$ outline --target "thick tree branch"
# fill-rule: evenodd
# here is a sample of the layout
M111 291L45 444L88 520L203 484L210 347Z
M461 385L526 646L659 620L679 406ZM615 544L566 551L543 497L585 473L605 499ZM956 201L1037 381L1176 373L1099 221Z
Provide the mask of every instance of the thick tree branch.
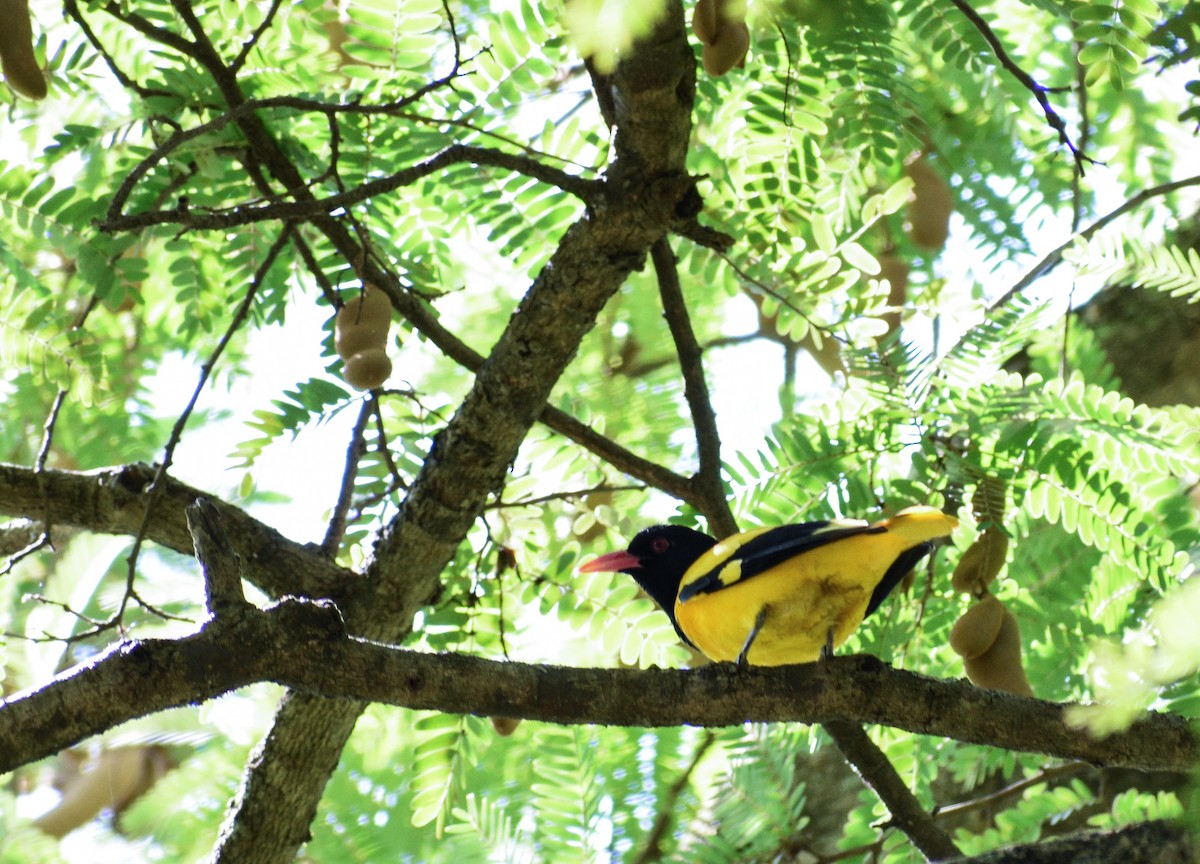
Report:
M1161 821L1150 821L1101 832L1091 832L1003 848L968 858L956 858L946 864L1062 864L1067 861L1073 864L1195 864L1196 849L1185 827Z
M208 499L200 498L186 509L186 517L194 542L196 557L203 569L206 601L206 607L211 617L219 617L243 611L246 601L241 584L243 569L240 557L231 546L222 526L219 509Z
M48 469L40 473L28 468L0 463L0 513L15 516L43 516L55 525L79 527L93 532L136 536L145 517L148 500L147 491L157 472L149 465L133 465L79 473ZM232 505L215 500L227 536L247 566L247 578L270 596L340 597L359 576L320 556L318 547L296 543ZM146 525L146 539L187 555L195 549L185 516L186 508L199 497L212 497L203 491L164 476L159 502Z
M1097 741L1065 721L1068 706L982 689L962 680L943 681L888 667L873 656L851 655L793 667L750 667L716 664L693 670L641 670L582 669L495 661L462 655L421 653L347 636L341 616L333 605L288 599L264 610L251 608L210 621L194 635L175 640L145 640L119 644L41 687L10 696L0 707L0 774L41 758L128 719L211 698L258 681L272 681L317 697L336 697L444 712L533 719L556 723L635 726L736 725L748 722L853 722L885 725L916 733L1109 766L1188 771L1197 763L1197 745L1184 718L1149 712L1126 731Z
M644 260L649 247L679 219L679 204L694 188L685 166L694 94L694 56L686 41L681 7L674 7L657 29L624 58L611 83L621 95L613 162L585 217L568 230L547 267L539 275L486 362L479 367L474 385L454 418L438 436L395 521L380 535L367 579L370 587L344 606L354 631L394 640L410 628L413 614L436 595L442 570L506 472L528 430L544 408L550 391L607 299ZM227 818L217 853L217 860L291 861L307 832L328 776L361 705L289 698L250 764L250 772ZM271 195L259 166L282 184L284 194L302 203L316 199L258 114L251 111L237 121L248 146L247 167L263 195ZM422 303L403 289L388 267L366 255L344 221L319 212L308 219L348 262L364 262L360 275L383 288L406 317ZM172 6L194 37L194 56L213 78L230 111L248 102L236 79L212 45L187 0L172 0ZM290 791L283 809L278 796Z
M961 853L948 834L936 824L934 820L903 782L886 756L856 723L844 720L826 721L822 727L831 736L865 784L875 792L887 807L896 825L911 839L927 860L936 861L957 856Z

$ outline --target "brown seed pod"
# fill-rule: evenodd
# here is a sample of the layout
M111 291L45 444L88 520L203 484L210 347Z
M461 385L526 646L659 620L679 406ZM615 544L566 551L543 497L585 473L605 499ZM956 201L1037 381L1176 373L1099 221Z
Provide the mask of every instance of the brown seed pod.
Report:
M750 40L748 26L742 21L729 22L723 20L714 43L702 45L702 61L707 74L720 77L736 66L744 66Z
M34 54L31 20L26 0L0 0L0 67L9 86L16 92L30 99L41 100L47 95L46 80Z
M382 385L391 374L392 364L385 350L380 347L359 352L345 360L343 375L346 382L361 390L373 389Z
M1005 564L1009 540L1007 535L996 525L987 527L964 552L953 572L951 580L953 589L961 593L968 593L977 595L987 590Z
M912 179L914 184L911 198L908 206L909 236L917 246L930 250L938 250L943 247L948 236L950 217L954 209L954 201L950 188L939 173L922 154L907 163L905 173Z
M995 642L1003 620L1005 610L1002 604L994 595L985 594L962 615L954 625L949 638L950 644L955 652L967 659L974 659L985 653Z
M521 718L514 718L500 717L492 716L490 719L495 730L500 736L507 737L512 735L521 722Z
M998 633L991 647L983 654L975 658L964 658L964 665L968 678L978 686L1026 696L1033 696L1021 659L1021 640L1017 620L1009 610L1005 608Z
M384 292L367 284L365 291L350 300L338 311L335 322L335 350L344 360L367 349L382 349L386 344L392 309L390 301Z
M697 0L693 11L692 22L692 31L703 45L711 45L716 41L719 27L716 4L715 0Z
M910 268L906 260L890 252L885 252L878 259L880 266L879 280L889 282L888 305L891 309L882 316L887 325L887 331L889 335L899 328L904 308L907 301L907 291Z
M80 770L71 774L62 788L62 798L55 807L35 819L33 824L50 836L61 837L94 818L102 809L109 808L118 814L144 793L174 765L165 748L150 746L123 746L104 750L83 764Z

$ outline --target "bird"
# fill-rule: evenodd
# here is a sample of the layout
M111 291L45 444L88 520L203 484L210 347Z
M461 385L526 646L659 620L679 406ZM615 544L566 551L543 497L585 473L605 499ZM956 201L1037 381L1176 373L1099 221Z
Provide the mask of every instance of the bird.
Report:
M768 666L811 662L839 647L882 602L903 577L933 548L932 540L949 535L958 524L957 519L933 507L916 506L873 524L857 519L825 520L754 529L719 540L683 525L657 525L640 531L625 550L606 554L580 565L579 572L621 572L632 576L668 616L681 639L713 661Z

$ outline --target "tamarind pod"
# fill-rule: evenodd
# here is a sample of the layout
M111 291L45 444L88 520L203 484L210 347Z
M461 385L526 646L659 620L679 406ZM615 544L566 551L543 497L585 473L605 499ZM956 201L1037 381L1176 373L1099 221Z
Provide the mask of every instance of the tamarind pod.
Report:
M985 591L1003 567L1006 561L1009 539L1002 529L994 525L985 529L964 552L952 574L951 581L952 587L959 593L979 594Z
M692 23L692 31L703 45L711 45L717 40L718 28L717 10L715 0L697 0L693 10Z
M943 247L948 236L950 217L954 209L954 201L950 188L941 175L922 154L906 164L905 172L913 181L914 185L908 208L909 236L915 245L930 250L938 250Z
M390 375L393 368L390 359L383 348L373 348L356 353L344 361L343 379L352 386L361 390L373 389L382 385Z
M335 321L335 350L344 360L366 349L383 348L386 344L388 331L390 327L392 307L389 298L379 289L369 288L365 292L349 301L338 311Z
M964 658L964 665L968 678L978 686L1025 696L1034 696L1022 664L1019 625L1014 615L1004 607L1000 627L995 640L987 651L975 658Z
M749 46L749 31L745 22L724 22L718 31L716 40L711 44L702 45L702 63L707 73L717 77L721 76L736 66L743 65Z
M34 54L31 20L27 0L0 0L0 67L8 84L15 92L34 100L42 100L47 94L46 80Z
M513 718L492 716L490 719L495 731L502 737L507 737L512 735L521 722L521 718Z
M95 817L102 809L109 807L118 810L147 788L156 778L147 778L147 765L143 747L118 747L103 751L86 765L63 789L63 797L55 807L35 819L34 823L42 832L55 837L61 837Z
M953 626L949 639L950 644L954 651L964 658L973 659L985 653L995 642L1003 620L1005 610L1002 604L994 595L985 594L964 613Z
M881 255L878 260L880 265L879 279L889 282L888 305L891 309L882 316L887 325L887 331L889 335L899 328L903 309L907 301L907 291L910 268L906 260L889 252Z

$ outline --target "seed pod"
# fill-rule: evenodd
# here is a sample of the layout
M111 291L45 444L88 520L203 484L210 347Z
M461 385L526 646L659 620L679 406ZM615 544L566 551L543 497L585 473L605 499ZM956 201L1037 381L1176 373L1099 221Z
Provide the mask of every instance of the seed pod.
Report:
M938 250L943 247L948 236L950 217L954 209L954 201L950 188L940 174L926 159L923 154L907 163L905 173L913 180L914 186L908 207L909 235L915 245L930 250Z
M495 730L501 736L506 737L511 736L521 722L521 718L514 718L500 717L492 716L490 719Z
M716 0L697 0L693 11L692 22L692 31L703 45L711 45L716 41L719 28L717 14Z
M953 589L961 593L968 593L977 595L987 590L1005 564L1009 540L1007 535L997 525L987 527L964 552L953 572L951 580Z
M955 624L949 638L950 644L954 651L964 658L973 659L985 653L995 642L1003 620L1005 610L1002 604L994 595L985 594L963 614Z
M0 67L9 86L16 92L30 99L41 100L47 95L46 80L34 54L31 20L26 0L0 0Z
M749 30L743 20L734 22L722 22L715 41L702 47L702 61L707 74L720 77L736 66L744 66L746 56L749 46Z
M380 347L359 352L345 360L343 376L347 383L361 390L373 389L382 385L391 374L392 364L385 350Z
M1003 612L1001 624L993 645L984 654L972 659L964 659L964 665L968 678L978 686L1026 696L1034 696L1022 665L1020 631L1015 617L1006 607Z
M365 291L345 304L338 312L335 323L335 349L341 358L346 359L365 350L383 348L386 344L392 309L390 301L384 292L368 284Z
M35 819L34 824L42 831L50 836L61 837L94 818L102 809L110 808L118 814L151 786L171 767L164 751L157 753L155 748L140 746L127 746L104 750L88 761L80 772L72 776L62 790L62 798L55 807Z
M887 325L887 331L889 335L899 328L902 316L902 311L907 301L907 288L910 269L907 261L890 252L885 252L879 257L880 271L878 278L889 283L888 305L891 309L882 316Z

